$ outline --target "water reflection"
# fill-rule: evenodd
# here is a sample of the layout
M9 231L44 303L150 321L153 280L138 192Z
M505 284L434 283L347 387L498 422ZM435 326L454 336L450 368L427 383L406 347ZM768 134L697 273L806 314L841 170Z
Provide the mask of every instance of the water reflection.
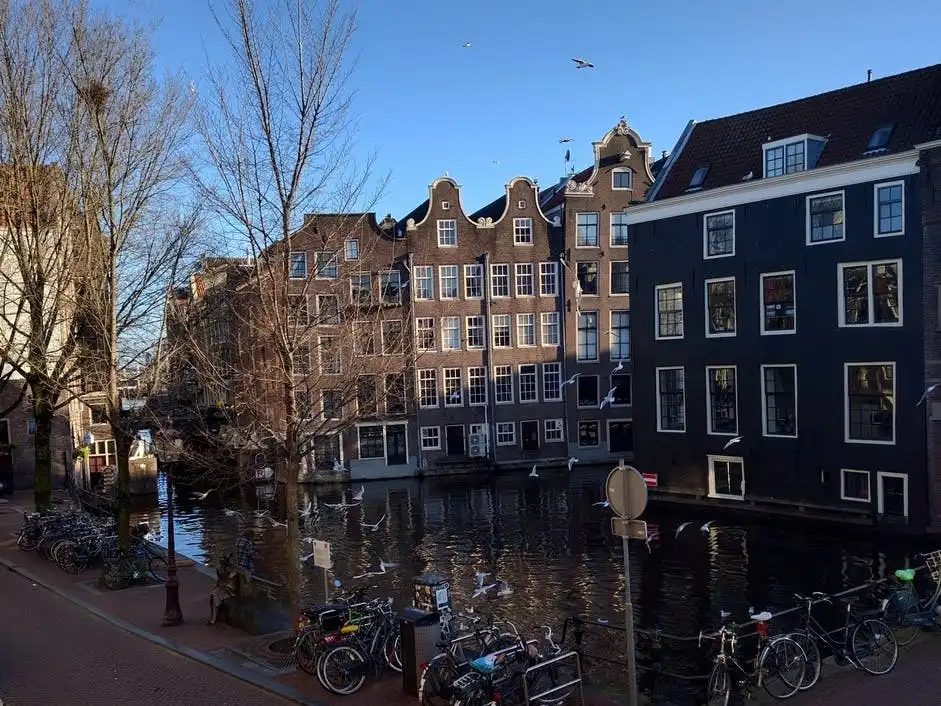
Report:
M441 573L451 578L456 604L514 617L522 630L547 623L560 627L565 617L580 612L622 626L624 597L621 541L610 534L610 511L591 504L603 498L605 473L583 470L572 473L544 473L536 483L522 475L485 479L462 477L424 481L384 481L367 484L363 506L336 511L323 506L349 497L351 491L339 486L302 490L301 507L310 501L315 510L304 534L331 542L335 576L348 585L355 584L351 577L377 567L380 560L401 563L398 570L370 580L382 592L410 602L412 577L425 572ZM743 619L749 608L790 607L793 593L815 590L837 591L906 565L909 548L897 538L881 546L852 531L804 531L797 525L768 519L730 524L718 520L708 534L698 529L705 519L694 510L649 509L647 520L658 525L662 535L649 552L643 543L631 543L632 594L637 627L690 636L716 625L721 609ZM269 490L247 489L241 497L201 504L181 489L175 500L177 550L204 563L233 550L238 530L249 526L256 530L256 570L261 577L283 582L286 531L253 514L255 507L269 508L274 516L283 518L283 498ZM696 641L678 644L642 636L640 664L656 659L663 670L680 674L700 673L704 667ZM475 570L489 572L516 589L510 597L472 599ZM624 654L622 633L598 630L586 637L586 650L609 656ZM674 698L705 685L658 678L654 688L660 698ZM311 566L304 569L308 596L320 599L323 584L321 571ZM165 524L165 483L160 479L160 517ZM688 520L694 524L678 537L674 536L677 525ZM225 507L238 509L246 520L224 514ZM376 523L385 514L386 520L374 531L361 523Z

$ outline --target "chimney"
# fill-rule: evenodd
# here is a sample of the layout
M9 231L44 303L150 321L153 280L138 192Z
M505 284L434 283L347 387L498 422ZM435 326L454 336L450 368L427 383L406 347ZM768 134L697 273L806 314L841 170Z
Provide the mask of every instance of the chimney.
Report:
M668 151L664 150L663 150L661 154L661 158L663 159L667 158L668 154Z
M867 69L867 83L871 81L872 69Z

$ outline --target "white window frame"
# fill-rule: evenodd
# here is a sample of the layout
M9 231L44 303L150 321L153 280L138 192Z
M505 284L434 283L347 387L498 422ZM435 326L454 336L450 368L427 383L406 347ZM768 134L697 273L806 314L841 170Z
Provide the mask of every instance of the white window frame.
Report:
M443 395L445 408L455 408L464 406L464 374L462 368L458 367L444 367L441 372L442 395ZM451 400L451 393L455 390L449 390L448 383L454 381L453 373L457 371L457 381L459 384L456 390L459 394L459 400L455 402Z
M614 362L631 361L631 318L629 309L613 309L609 311L609 323L608 330L609 342L608 349L610 362ZM616 357L614 354L614 348L615 344L614 339L615 327L613 326L614 314L627 314L628 320L627 334L628 342L627 340L628 357Z
M359 261L360 257L359 240L356 238L349 238L344 241L344 261ZM350 248L351 246L355 248L355 257L350 257Z
M760 369L761 411L762 425L762 434L764 437L794 439L798 438L799 434L799 427L798 372L796 364L784 363L778 364L761 364ZM794 434L773 434L768 431L768 425L766 397L767 393L766 386L765 370L769 368L791 368L794 372L794 410L795 414L794 427L795 429Z
M847 214L845 194L845 190L841 190L832 191L813 194L805 197L805 234L806 238L805 242L806 246L814 246L845 242L847 230ZM813 242L811 239L812 230L811 215L811 201L834 196L840 195L842 203L843 222L842 237L838 239L832 239Z
M518 246L525 247L534 245L533 223L533 219L528 217L515 217L513 220L514 246Z
M580 363L593 362L598 362L600 359L600 337L601 333L600 328L600 314L599 310L578 311L576 318L576 336L575 347L576 361ZM594 333L595 339L595 356L592 358L581 358L579 352L580 316L593 314L595 319Z
M506 365L502 364L493 366L493 377L495 405L510 405L515 404L516 394L513 382L513 369L511 365ZM500 400L497 394L499 390L498 381L500 378L497 371L498 368L505 368L508 370L510 398L509 400Z
M541 364L541 380L542 398L544 402L555 402L563 400L563 392L561 386L563 381L561 363L557 362L545 362ZM546 393L546 368L554 365L553 374L558 375L559 386L557 390L557 395L549 397Z
M798 321L797 312L796 271L793 270L780 271L761 273L759 281L759 297L760 335L764 336L796 334ZM790 276L792 281L792 294L794 301L794 328L789 330L773 331L766 330L764 291L764 279L772 277L779 277L782 276Z
M628 214L624 211L612 211L609 215L609 247L614 248L625 248L629 247L629 243L617 244L614 242L615 226L614 220L616 216L626 218ZM629 239L629 224L623 223L625 224L620 224L616 227L622 227L626 229Z
M792 136L769 142L762 145L762 174L764 178L777 178L781 176L786 176L790 174L797 174L808 171L808 165L809 143L812 141L819 141L825 144L829 140L825 137L815 135L808 133ZM787 147L798 143L803 143L803 169L789 172L787 172ZM782 148L784 157L784 172L770 177L767 173L767 151Z
M565 443L565 432L563 419L545 419L543 422L543 437L544 443ZM550 438L550 425L552 425L552 433L557 433L559 438Z
M440 426L422 426L420 429L420 447L422 451L442 450L441 428ZM434 430L434 445L425 445L426 437L425 432Z
M513 347L514 338L513 333L513 325L512 316L509 314L491 314L491 344L494 349L508 349ZM498 345L496 341L496 335L498 327L495 320L499 317L506 320L506 327L509 332L509 341L508 345ZM499 328L503 328L502 324Z
M413 269L416 282L415 293L415 299L418 301L433 301L435 296L435 278L433 265L416 265ZM427 280L429 285L428 289L426 293L430 293L430 296L419 296L423 289L422 285L417 287L417 283Z
M548 261L550 262L540 262L538 270L539 274L539 280L538 295L541 297L554 298L559 296L559 271L557 262ZM552 293L545 293L542 285L543 281L543 277L551 278L552 286ZM543 267L547 267L551 272L543 273Z
M289 254L289 279L296 281L306 280L309 276L309 265L307 252L303 251L291 251ZM295 256L302 255L304 262L304 277L297 277L293 276L293 261Z
M575 249L598 249L600 246L600 213L596 211L586 211L584 212L577 212L575 215ZM596 241L596 245L579 245L578 242L579 225L578 218L583 215L595 215Z
M481 350L486 348L486 338L487 334L486 319L484 315L481 314L477 315L470 315L465 317L465 334L466 348L469 350ZM471 346L471 338L470 333L472 328L470 324L473 319L479 319L480 323L481 338L482 344L478 346L476 345Z
M611 170L611 188L615 191L631 191L633 187L633 170L628 167L618 167ZM615 174L623 174L628 173L628 186L616 186Z
M897 426L897 416L898 400L897 396L898 384L897 377L898 367L895 361L870 362L866 361L844 362L843 379L844 434L844 443L853 444L891 446L896 444L898 435ZM850 439L850 398L848 392L848 376L850 367L863 367L866 366L892 366L893 387L891 394L893 399L892 412L892 437L891 441L873 440Z
M744 462L744 458L740 456L712 455L707 455L708 467L709 497L719 499L744 500L745 496L744 490L740 495L722 494L716 492L715 475L715 470L714 466L715 462L732 463L737 463L741 465L743 481L747 488L747 479L745 475Z
M536 318L534 313L520 313L516 315L517 348L531 348L539 345L539 333L537 329L537 325ZM523 323L527 318L531 325L532 337L532 343L525 343L522 335Z
M656 422L657 432L662 433L673 433L682 434L686 433L687 425L687 383L684 366L664 366L655 368L655 400ZM660 371L680 370L683 371L683 429L668 429L662 428L661 423L662 419L661 408Z
M576 419L576 438L577 448L584 449L596 449L602 447L602 442L600 436L601 423L600 420L590 419ZM593 445L582 445L581 440L581 436L579 432L579 427L582 423L589 424L596 424L598 431L598 443Z
M387 427L391 425L400 426L405 426L405 440L406 444L405 453L406 459L410 457L408 425L408 422L404 420L398 420L386 422L365 422L356 424L357 434L357 442L356 447L357 455L359 458L360 446L360 428L364 427L381 426L383 433L383 458L384 462L388 467ZM378 461L379 457L363 459L363 460Z
M705 338L709 339L720 338L729 338L737 336L737 286L736 277L725 277L713 278L704 280L704 328ZM710 320L711 322L709 299L709 286L714 283L729 282L730 280L733 284L733 330L729 332L713 333L710 332Z
M381 304L397 306L402 304L402 283L401 272L396 269L380 270L377 274L379 282L379 296ZM395 285L396 298L393 302L386 299L386 289L383 285L383 278L387 286Z
M516 298L531 298L535 296L537 291L535 277L535 268L533 263L514 263L514 294ZM528 276L532 294L520 294L520 283L525 281ZM529 274L525 275L525 268L529 267Z
M544 347L557 347L561 345L561 330L560 315L558 311L540 312L540 345ZM547 342L546 331L555 329L555 342ZM554 316L554 323L552 320Z
M416 348L420 352L428 352L437 350L437 334L434 317L416 317L415 322ZM421 336L422 332L431 332L432 347L428 348L423 346ZM430 329L422 324L428 322L431 323Z
M630 377L630 391L629 391L631 402L625 404L611 403L609 406L613 408L627 408L633 406L633 373L628 371L619 371L618 373L613 372L609 374L609 389L615 389L615 385L612 378L619 375L625 375Z
M892 478L902 478L904 482L904 516L907 520L909 516L909 478L908 474L893 472L882 471L877 473L877 480L876 484L877 496L877 512L880 516L884 514L884 500L883 479L887 477Z
M464 278L463 287L465 300L480 300L484 298L485 285L484 276L484 267L481 263L463 264L463 274ZM480 295L471 295L468 290L468 284L475 278L479 278L480 284Z
M871 472L864 470L844 468L840 470L840 496L841 500L861 503L871 503L872 499L872 485ZM845 479L847 474L855 474L864 475L866 478L867 498L860 498L846 495L846 486Z
M449 201L445 200L441 202L441 210L445 211L450 210L450 205Z
M516 422L496 422L495 426L496 432L496 446L517 446ZM507 427L509 428L511 440L501 440L501 435L507 435Z
M706 419L707 435L725 437L733 437L739 435L740 422L739 413L739 405L740 391L738 383L737 365L705 365L706 403ZM736 425L734 432L715 432L712 428L711 401L710 370L732 369L734 374L735 398L735 419Z
M482 366L471 366L466 369L467 383L467 403L469 407L487 406L489 399L489 384L486 367ZM471 392L472 388L471 381L472 377L483 380L483 401L477 402L473 401ZM472 376L472 371L478 372L482 371L482 376Z
M340 276L339 253L322 250L314 253L314 279L322 281L333 281L339 279ZM332 262L337 274L333 276L327 274L321 274L321 259L326 256L330 256L327 260L327 267Z
M440 318L441 346L440 350L443 352L448 351L461 350L464 342L460 340L461 336L461 317L457 316L444 316ZM456 329L458 334L458 347L449 347L447 344L445 335L446 323L457 321Z
M455 301L460 299L461 295L460 266L456 265L438 265L438 292L439 300L444 301ZM444 281L444 272L446 269L450 271L453 270L456 287L455 288L455 296L445 296L445 290L443 289Z
M605 420L606 437L605 442L606 447L609 454L622 453L628 453L626 452L616 452L611 449L611 427L612 423L621 423L628 422L633 423L633 417L624 417L622 418L611 418Z
M437 241L438 247L457 247L457 232L456 219L437 219ZM446 242L452 233L454 242Z
M403 355L405 351L405 342L404 338L406 334L404 323L402 319L385 319L380 321L380 355L393 356ZM399 334L399 344L403 350L396 352L386 353L387 324L398 323L400 327Z
M730 257L734 257L736 253L737 238L736 217L736 213L735 209L726 209L724 210L711 212L703 215L703 260L712 260ZM709 255L708 224L710 218L732 214L732 252L715 255Z
M685 315L685 297L684 286L682 282L673 282L654 286L654 312L655 340L682 340L685 335L686 324ZM660 323L659 294L661 290L678 288L680 289L681 296L680 298L681 306L680 310L683 316L682 329L682 333L678 335L660 336Z
M495 263L490 265L490 272L489 283L491 298L498 299L509 298L514 290L511 286L510 267L508 263ZM505 279L506 287L506 294L496 294L494 286L494 282L497 277L501 277ZM498 274L498 268L502 268L503 274Z
M901 258L890 258L877 260L837 263L838 328L894 328L901 327L904 321L903 276L903 262ZM875 312L874 301L874 290L872 278L872 265L894 264L897 266L899 321L893 322L873 323L872 318ZM844 269L848 267L861 267L866 265L868 298L867 305L869 319L866 323L856 324L847 323L846 318L844 280Z
M522 363L517 365L516 373L518 384L519 404L537 404L540 400L540 385L539 366L535 363ZM523 400L523 378L522 367L533 367L532 377L533 383L534 398Z
M619 297L626 296L630 296L630 285L628 280L628 291L624 292L613 292L614 278L613 265L619 263L628 263L628 277L630 273L630 260L628 259L609 260L609 296L615 296Z
M905 204L906 192L904 180L897 180L888 182L878 183L874 185L873 193L874 209L874 226L873 233L875 238L895 237L904 235L905 231L905 225L906 211ZM895 187L899 185L902 189L901 208L901 219L902 225L901 230L884 233L879 232L880 219L879 206L879 191L884 188Z
M433 368L419 369L415 377L416 385L416 397L419 408L424 409L436 409L440 407L440 390L437 388L439 383L437 370ZM435 404L431 405L422 404L422 386L423 378L422 373L431 372L433 377L430 379L431 387L434 391L435 399Z

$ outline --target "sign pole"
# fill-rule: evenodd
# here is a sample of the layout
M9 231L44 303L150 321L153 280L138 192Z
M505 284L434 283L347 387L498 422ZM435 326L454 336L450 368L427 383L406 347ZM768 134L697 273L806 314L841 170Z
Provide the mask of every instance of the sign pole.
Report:
M629 706L638 706L638 690L635 659L635 640L631 586L629 550L629 541L626 535L621 538L624 555L625 601L625 617L627 661L629 685L628 700Z
M329 588L328 575L328 569L324 567L323 572L323 576L325 599L325 604L329 604L330 602Z

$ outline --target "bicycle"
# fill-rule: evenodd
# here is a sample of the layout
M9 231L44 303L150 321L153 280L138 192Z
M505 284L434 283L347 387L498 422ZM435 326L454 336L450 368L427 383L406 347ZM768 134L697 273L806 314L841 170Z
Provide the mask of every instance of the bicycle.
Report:
M807 658L800 644L788 635L768 636L767 623L773 616L766 611L749 617L756 622L756 632L759 641L754 660L754 669L748 669L735 656L738 640L738 626L734 623L725 624L713 635L699 634L699 644L708 639L718 640L719 646L710 675L707 688L707 706L727 706L731 695L733 675L738 677L736 684L739 689L744 688L749 692L763 688L772 698L787 699L798 693L807 664ZM729 616L723 612L723 619Z
M917 556L923 558L934 585L934 590L925 599L920 596L914 584L916 573L914 569L899 569L894 572L895 578L902 586L891 591L889 597L883 604L884 621L892 628L899 646L906 646L912 643L921 629L937 629L941 612L941 550Z
M808 598L795 593L795 600L804 607L804 628L789 634L803 649L806 655L808 668L799 687L802 692L813 687L820 679L821 663L820 644L824 645L833 652L838 664L848 663L873 675L886 674L894 668L898 657L898 645L892 629L883 621L873 617L862 618L855 613L853 607L860 597L852 596L839 599L845 606L845 619L842 627L829 632L813 617L812 608L815 603L833 603L832 597L820 592L815 592ZM887 667L881 669L871 665L869 659L878 653L883 644L892 654Z

